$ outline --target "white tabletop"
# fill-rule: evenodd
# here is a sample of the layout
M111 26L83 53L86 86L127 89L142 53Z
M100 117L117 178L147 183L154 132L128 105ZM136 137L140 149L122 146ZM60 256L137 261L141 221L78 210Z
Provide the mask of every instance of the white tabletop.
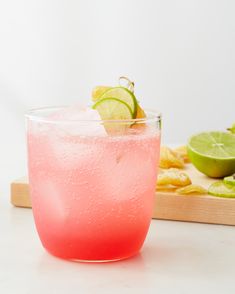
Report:
M78 263L61 260L50 255L42 248L34 226L31 208L27 209L12 207L6 197L0 197L0 293L36 294L83 293L157 293L165 294L170 293L178 294L211 293L235 293L235 227L216 225L212 225L167 221L153 220L148 236L141 253L137 256L128 260L103 264L92 264Z

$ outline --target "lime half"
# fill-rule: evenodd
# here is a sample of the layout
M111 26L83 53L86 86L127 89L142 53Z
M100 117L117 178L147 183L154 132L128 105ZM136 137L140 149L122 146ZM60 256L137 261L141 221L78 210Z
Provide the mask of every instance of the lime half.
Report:
M209 190L208 188L208 193L211 195L219 197L234 198L235 198L235 186L226 184L222 181L218 181L210 185Z
M235 171L235 137L233 134L222 132L205 132L193 136L189 139L187 147L188 147L188 154L191 161L196 168L203 173L211 177L219 178L233 174Z
M100 100L106 98L113 97L122 101L127 104L130 108L132 113L132 117L135 118L136 118L137 108L137 102L136 98L133 93L126 88L122 87L113 87L115 88L111 88L106 91L101 95Z

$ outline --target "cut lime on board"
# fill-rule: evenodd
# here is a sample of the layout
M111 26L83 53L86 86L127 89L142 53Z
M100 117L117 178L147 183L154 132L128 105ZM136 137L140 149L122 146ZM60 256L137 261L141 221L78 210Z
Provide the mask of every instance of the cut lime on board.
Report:
M235 137L233 134L222 132L205 132L193 136L189 139L187 147L189 157L193 165L200 171L210 177L218 178L228 176L235 172Z
M235 175L231 175L233 176L225 177L223 181L225 182L223 183L230 185L234 185L235 187Z
M225 183L222 181L218 181L210 185L209 190L208 188L208 193L211 195L219 197L231 198L235 198L235 186L233 185L229 185Z
M132 117L135 118L136 118L137 108L137 101L133 93L126 88L122 87L113 87L104 92L101 96L99 100L106 98L113 97L122 101L127 104L130 108L132 113Z

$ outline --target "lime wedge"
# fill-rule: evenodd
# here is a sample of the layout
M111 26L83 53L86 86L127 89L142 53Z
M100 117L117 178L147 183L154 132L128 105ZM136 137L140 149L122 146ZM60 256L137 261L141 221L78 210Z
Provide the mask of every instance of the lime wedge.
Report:
M234 185L235 187L235 175L231 175L233 176L225 177L223 181L225 182L223 183L230 185Z
M208 176L218 178L230 175L235 172L235 136L229 133L221 132L205 132L193 136L189 139L187 147L189 157L194 166L200 171Z
M208 188L208 193L211 195L219 197L234 198L235 198L235 186L226 184L222 181L218 181L210 185L209 190Z
M109 89L102 94L100 98L101 99L112 97L113 97L122 101L128 105L131 110L133 119L134 118L136 118L137 108L137 101L134 95L131 91L126 88L122 87L116 87Z

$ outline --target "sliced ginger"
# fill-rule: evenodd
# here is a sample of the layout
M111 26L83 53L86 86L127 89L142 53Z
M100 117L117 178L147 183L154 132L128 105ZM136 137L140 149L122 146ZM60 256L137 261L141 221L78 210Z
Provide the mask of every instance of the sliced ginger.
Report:
M159 174L157 182L158 187L159 186L166 186L170 185L172 186L181 187L186 186L191 184L191 180L188 175L184 172L178 169L174 168L169 168L171 169L166 170Z
M174 149L173 151L179 155L179 156L183 158L184 162L185 163L189 163L190 161L187 150L187 146L183 145L184 146L180 146Z
M208 193L206 189L199 185L192 184L191 180L187 174L181 170L174 168L169 168L171 169L161 170L159 175L158 177L156 189L157 191L168 192L176 192L177 194L184 195L203 195Z
M156 191L167 192L175 192L178 187L170 185L156 185Z
M206 194L208 193L206 189L199 185L196 185L192 184L181 188L179 188L175 191L179 194L184 195L199 195Z
M144 118L142 119L146 118L146 115L144 111L139 104L137 104L137 108L136 119L140 119ZM146 123L144 122L137 122L131 125L132 130L133 129L138 130L144 130L146 127Z
M159 165L163 170L160 171L157 182L156 190L164 192L175 192L181 195L203 195L208 193L206 189L199 185L192 184L191 180L187 174L178 168L183 168L185 164L190 162L188 155L186 146L180 146L172 150L168 147L162 145L160 155L160 163Z
M137 109L136 118L138 119L142 118L146 118L146 115L144 111L139 104L137 105Z
M168 147L164 146L162 146L160 150L160 160L159 167L167 169L172 167L179 168L183 168L184 166L184 161L182 157L177 153Z

